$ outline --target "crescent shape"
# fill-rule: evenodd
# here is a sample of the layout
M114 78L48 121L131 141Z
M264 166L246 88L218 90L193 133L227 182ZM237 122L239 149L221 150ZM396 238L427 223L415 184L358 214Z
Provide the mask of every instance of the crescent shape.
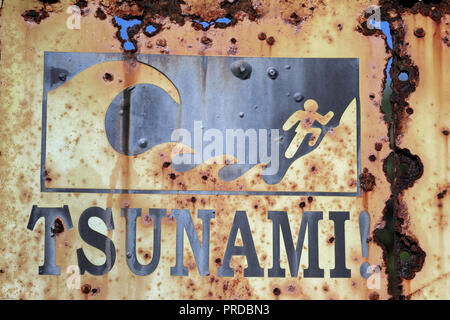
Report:
M93 97L101 97L101 103L104 104L106 110L115 97L126 88L138 84L149 84L157 86L164 90L177 104L181 103L180 95L177 89L170 79L165 76L162 72L146 64L138 62L116 61L109 61L100 63L85 69L59 87L49 92L49 99L58 92L65 91L73 93L79 90L78 95L90 94ZM110 74L113 78L104 79L104 74Z

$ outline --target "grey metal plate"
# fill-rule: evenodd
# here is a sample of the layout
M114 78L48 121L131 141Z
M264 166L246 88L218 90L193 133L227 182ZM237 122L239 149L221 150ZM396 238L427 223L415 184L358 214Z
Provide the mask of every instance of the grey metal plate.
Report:
M360 143L359 80L358 59L350 58L263 58L150 55L137 55L137 61L152 66L170 79L178 91L182 101L178 105L164 90L154 85L140 84L127 89L120 93L109 106L105 105L106 113L105 122L106 134L113 149L120 153L131 156L140 154L159 144L171 141L171 135L175 129L183 128L194 134L196 124L201 123L201 130L217 129L226 137L226 130L267 130L269 135L265 146L258 145L257 149L249 149L249 143L245 144L245 163L226 165L219 173L220 178L227 181L236 179L255 165L249 161L253 153L258 152L256 163L264 162L260 155L260 148L272 149L270 143L276 142L279 147L279 169L274 173L261 176L268 185L279 183L293 162L316 149L328 131L338 126L343 113L352 100L357 99L357 164L358 178L360 171ZM295 191L246 191L230 190L224 191L204 190L163 190L86 189L80 188L46 188L44 179L47 118L46 114L47 94L90 66L107 61L120 61L125 58L119 54L46 52L44 71L42 159L41 191L58 192L157 193L214 194L242 194L333 195L354 196L359 195L359 184L357 193L338 193ZM304 110L304 103L310 99L316 100L318 106L317 115L324 116L330 112L334 115L327 121L312 121L311 128L318 128L320 133L314 145L309 144L311 133L306 134L298 149L288 158L284 155L296 134L298 122L287 131L283 131L283 125L289 117L299 110ZM191 164L171 164L179 172L188 171L200 163L192 154ZM270 129L279 129L279 137L271 137ZM236 146L232 155L239 156ZM191 146L198 147L193 137ZM251 65L251 74L247 73Z

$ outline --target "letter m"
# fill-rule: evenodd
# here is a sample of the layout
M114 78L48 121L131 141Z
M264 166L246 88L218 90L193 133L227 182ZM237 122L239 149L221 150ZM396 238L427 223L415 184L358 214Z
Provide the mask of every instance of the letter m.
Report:
M281 229L283 237L290 270L292 277L297 277L299 268L300 261L306 230L308 227L308 259L309 261L307 269L304 269L304 277L317 277L322 278L324 275L324 270L319 268L318 259L318 222L323 216L322 212L314 211L304 212L302 217L296 249L294 245L287 213L283 211L269 211L268 218L273 221L273 267L268 270L269 277L285 277L285 269L280 268L280 229Z

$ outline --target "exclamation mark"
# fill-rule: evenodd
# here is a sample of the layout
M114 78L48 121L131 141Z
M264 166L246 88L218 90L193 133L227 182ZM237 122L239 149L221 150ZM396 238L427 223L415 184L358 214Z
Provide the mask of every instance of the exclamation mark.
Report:
M372 273L370 265L368 262L368 242L370 223L370 217L367 211L362 211L359 216L359 223L361 242L362 257L365 258L363 262L360 267L360 273L363 278L368 279Z

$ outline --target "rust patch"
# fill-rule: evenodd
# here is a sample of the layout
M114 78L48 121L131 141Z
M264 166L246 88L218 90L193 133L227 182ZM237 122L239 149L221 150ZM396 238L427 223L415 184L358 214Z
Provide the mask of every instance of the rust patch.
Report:
M157 46L162 47L166 47L167 45L167 41L163 38L159 38L161 39L157 39L156 44Z
M414 278L416 273L421 270L425 260L426 255L424 251L419 247L417 240L412 237L406 235L402 235L395 238L396 242L395 244L396 256L400 258L397 259L399 275L406 280L410 280Z
M91 285L87 284L83 284L81 287L81 289L82 293L87 295L88 294L91 292Z
M290 24L294 26L299 26L305 21L313 17L314 13L318 7L324 5L323 1L319 0L300 1L290 0L280 1L281 13L281 17L285 22Z
M163 1L149 0L120 0L107 2L102 1L97 11L101 10L105 14L98 14L103 21L107 15L112 17L116 16L123 19L137 19L143 23L134 26L128 35L135 48L137 48L136 41L132 37L141 31L148 37L152 37L164 30L167 19L171 22L182 26L187 22L191 22L192 26L195 30L209 30L212 26L215 28L225 28L230 27L241 21L246 17L251 21L255 21L263 15L261 10L253 4L251 0L230 1L226 0L211 6L194 6L182 0L167 0ZM219 18L228 18L230 22L226 23L219 21L214 21ZM200 20L208 22L206 27L198 22ZM153 26L151 33L146 31L147 26ZM123 46L124 42L117 33L117 38L121 41ZM114 24L120 32L120 27L113 21ZM135 53L137 50L124 50Z
M366 192L372 191L374 188L376 184L375 180L375 176L372 175L367 168L364 168L363 172L360 175L360 185L362 189Z
M275 38L271 36L266 39L267 44L271 46L275 43Z
M294 12L292 12L287 21L292 24L297 25L301 23L304 19L304 18L299 16Z
M113 81L114 77L111 73L105 73L103 76L103 80L106 82L110 82Z
M54 4L59 3L59 0L39 0L39 2L43 4L43 7L39 9L32 9L24 11L21 15L24 20L28 22L37 23L35 24L40 24L41 21L49 17L49 12L53 12L52 6L50 5ZM3 6L3 1L2 4Z
M443 191L437 194L437 198L439 199L443 199L445 196L447 192L447 189L444 189Z
M419 1L409 0L405 1L395 0L381 0L379 4L380 4L387 14L391 10L396 13L401 14L408 12L414 14L422 14L423 16L427 16L434 20L435 22L439 22L443 15L450 13L450 5L448 1L436 0L427 0Z
M371 292L369 295L369 299L372 300L379 300L379 296L380 297L378 293L376 292Z
M92 288L91 293L92 297L93 296L99 295L100 292L100 288L96 287L97 288Z
M262 15L258 10L253 4L251 0L247 0L233 1L225 0L220 3L221 10L222 9L226 11L227 15L230 15L234 17L240 13L245 13L250 21L254 21L262 16Z
M88 6L88 2L85 0L78 0L74 5L78 6L80 9L84 9Z
M414 35L419 38L423 38L425 36L425 32L423 28L419 27L418 29L417 27L414 31Z
M44 177L46 182L51 182L52 180L51 176L50 178L50 174L49 170L45 170L44 173Z
M95 17L101 20L105 20L107 17L106 13L100 8L102 7L98 7L95 13Z
M445 35L446 34L443 38L442 36L442 41L446 46L450 47L450 42L449 35L448 31L445 31Z
M208 47L210 47L212 44L212 39L208 38L207 36L203 36L200 40L202 44Z
M37 24L40 24L41 21L49 17L49 13L43 8L42 7L39 11L33 10L27 10L24 12L22 14L23 19L28 22L33 22Z
M62 219L57 218L54 223L52 228L51 229L52 235L50 236L54 237L54 236L63 232L64 232L64 226L62 221L60 220Z
M281 293L281 289L277 287L276 286L273 290L273 294L276 296L279 296Z
M414 182L422 176L423 172L423 165L420 159L417 155L413 155L408 149L403 149L397 148L396 152L391 152L389 156L385 160L383 164L383 169L394 193L400 193L404 190L413 186ZM391 176L388 172L388 161L385 161L390 158L393 159L393 175Z

